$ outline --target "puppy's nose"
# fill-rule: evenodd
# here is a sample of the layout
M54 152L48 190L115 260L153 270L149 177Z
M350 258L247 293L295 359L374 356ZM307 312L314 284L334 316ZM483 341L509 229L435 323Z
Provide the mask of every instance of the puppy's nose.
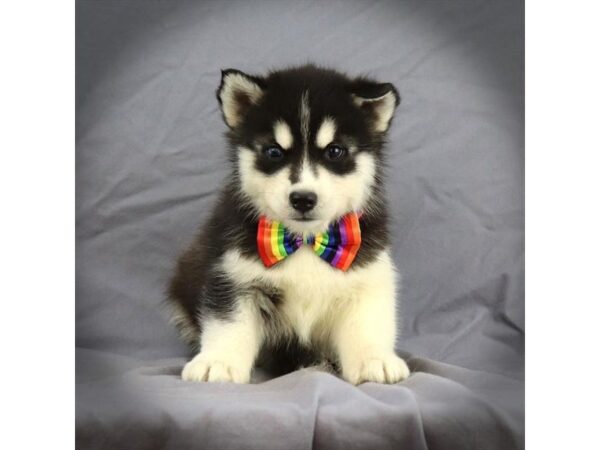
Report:
M305 213L313 209L317 202L317 196L315 193L308 191L294 191L289 195L289 199L290 203L294 209L300 212Z

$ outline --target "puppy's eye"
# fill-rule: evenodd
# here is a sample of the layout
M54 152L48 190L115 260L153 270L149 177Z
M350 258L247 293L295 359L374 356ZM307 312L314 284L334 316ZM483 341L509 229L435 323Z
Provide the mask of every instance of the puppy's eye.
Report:
M282 159L284 155L282 149L277 146L274 145L266 147L263 151L264 155L268 158L272 160L277 161Z
M324 154L326 159L330 161L337 161L343 159L347 153L346 149L336 144L330 144L325 150Z

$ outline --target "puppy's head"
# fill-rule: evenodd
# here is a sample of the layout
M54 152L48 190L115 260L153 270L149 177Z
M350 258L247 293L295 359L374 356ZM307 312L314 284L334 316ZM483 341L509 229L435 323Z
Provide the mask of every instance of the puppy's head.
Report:
M306 66L271 73L265 77L251 76L233 69L223 71L221 84L217 92L224 120L229 127L234 161L242 192L259 213L284 223L287 228L296 233L323 231L331 222L351 211L369 210L372 194L378 180L382 144L399 99L396 89L389 83L380 83L364 78L351 79L337 72L310 66Z

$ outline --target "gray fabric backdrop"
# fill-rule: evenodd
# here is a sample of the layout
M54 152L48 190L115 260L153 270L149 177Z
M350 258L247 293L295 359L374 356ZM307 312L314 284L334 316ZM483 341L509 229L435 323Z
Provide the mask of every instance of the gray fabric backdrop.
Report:
M502 449L522 448L524 436L523 389L524 370L523 5L520 1L275 2L83 1L77 2L77 202L77 297L76 308L77 382L77 448L235 448L278 449L329 448ZM389 192L394 222L394 258L402 274L402 338L397 343L415 374L403 384L387 386L368 383L356 388L329 374L307 369L271 381L257 371L254 384L244 386L183 383L178 377L187 355L160 305L173 262L207 215L219 183L227 176L222 123L214 94L222 68L233 67L252 73L310 60L355 74L366 73L397 85L403 99L390 134Z

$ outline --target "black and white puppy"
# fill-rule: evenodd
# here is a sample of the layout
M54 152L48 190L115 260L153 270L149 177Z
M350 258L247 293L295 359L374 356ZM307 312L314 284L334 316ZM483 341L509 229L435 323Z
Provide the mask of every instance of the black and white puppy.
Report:
M169 288L169 299L174 308L174 320L186 340L199 352L183 369L183 380L248 383L256 361L285 371L327 360L352 384L368 381L395 383L410 375L406 363L394 353L396 334L396 273L390 253L386 206L382 185L384 139L400 97L393 85L364 78L351 79L335 71L310 65L273 72L263 77L248 75L237 70L224 70L217 95L228 130L231 173L222 190L214 211L193 244L180 258ZM360 224L360 245L348 270L342 270L314 252L314 238L351 212ZM283 225L286 235L303 241L293 253L268 268L261 256L257 236L261 217Z

